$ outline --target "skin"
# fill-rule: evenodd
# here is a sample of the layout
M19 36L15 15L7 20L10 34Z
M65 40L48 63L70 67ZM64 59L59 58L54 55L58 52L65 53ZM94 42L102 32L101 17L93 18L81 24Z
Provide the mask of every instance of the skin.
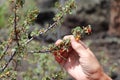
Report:
M61 60L63 60L59 63L71 76L77 80L113 80L105 74L102 68L96 58L92 51L87 47L85 45L82 41L76 41L74 37L72 36L74 35L69 35L67 36L66 36L62 39L70 39L72 49L71 47L71 49L68 53L69 55L67 59L63 59L61 56ZM61 40L57 40L55 44L58 45L63 41ZM56 56L55 57L56 59Z

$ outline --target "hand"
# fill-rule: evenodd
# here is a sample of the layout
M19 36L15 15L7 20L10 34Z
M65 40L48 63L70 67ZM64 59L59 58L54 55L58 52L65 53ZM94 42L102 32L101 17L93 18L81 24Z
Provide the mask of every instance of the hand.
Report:
M68 50L68 57L67 59L63 59L64 55L66 53L60 55L63 56L62 58L61 56L59 60L58 61L57 56L55 56L55 58L60 64L71 76L77 80L111 80L103 71L99 63L94 55L88 47L86 47L82 41L77 42L73 36L71 35L69 36L65 36L64 39L70 39L71 44L71 48L69 52ZM63 41L61 40L59 40L54 44L58 45Z

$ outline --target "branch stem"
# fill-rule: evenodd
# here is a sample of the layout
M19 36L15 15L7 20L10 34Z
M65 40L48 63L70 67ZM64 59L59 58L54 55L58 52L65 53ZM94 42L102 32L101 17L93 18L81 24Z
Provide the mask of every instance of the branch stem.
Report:
M46 29L45 28L44 32L40 32L40 35L46 33L48 31L52 28L56 26L57 25L57 21L55 22ZM29 44L34 38L33 36L32 38L26 41L25 45Z
M14 18L14 33L16 42L18 47L19 47L19 42L17 30L17 11L16 13L17 9L17 5L15 3L15 7Z
M2 53L2 56L0 58L0 62L2 59L5 55L9 47L9 46L8 44Z
M2 68L1 73L5 71L4 70L8 67L9 64L13 59L16 54L16 51L13 51L12 55L4 67Z
M18 35L17 30L17 11L16 13L17 9L17 6L15 2L15 6L14 17L14 30L15 40L18 47L19 47L20 44L19 43ZM16 50L14 51L13 51L12 55L8 61L2 69L0 73L4 72L4 71L8 66L9 64L13 59L17 52ZM6 53L9 47L9 46L5 49L6 50L2 52L5 54ZM3 55L2 57L4 57ZM1 57L0 59L2 59Z

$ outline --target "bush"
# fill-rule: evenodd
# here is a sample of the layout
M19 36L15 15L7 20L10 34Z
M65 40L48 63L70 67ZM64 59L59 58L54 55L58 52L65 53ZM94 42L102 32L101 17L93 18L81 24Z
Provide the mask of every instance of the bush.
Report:
M42 28L44 29L37 30L32 34L30 39L28 39L28 35L29 27L34 24L35 19L39 12L39 10L38 9L31 6L31 4L29 4L30 8L29 11L25 5L25 3L29 3L30 2L25 2L25 0L9 0L9 8L10 6L11 15L8 20L9 20L9 24L8 22L9 28L8 26L9 33L8 40L6 41L3 40L1 43L0 50L1 51L0 58L0 67L1 69L0 78L6 80L11 79L9 80L14 80L18 77L23 76L21 77L25 80L37 80L41 79L45 80L49 80L53 79L58 80L63 80L64 77L67 76L65 72L59 67L57 63L55 63L54 58L52 54L48 54L48 51L45 50L51 50L51 47L41 45L34 41L33 41L35 37L39 36L41 33L41 35L44 34L52 28L58 26L56 25L60 25L62 22L62 17L63 19L64 15L71 14L73 8L75 8L75 5L74 0L70 0L67 2L66 3L65 7L61 7L61 6L57 4L60 11L58 12L54 18L54 23L46 28ZM5 19L6 19L3 15L5 14L5 10L6 11L4 6L3 5L0 9L1 10L0 17L0 26L5 26ZM30 1L34 2L31 0L30 0ZM33 4L34 6L34 3ZM45 54L42 54L43 53Z

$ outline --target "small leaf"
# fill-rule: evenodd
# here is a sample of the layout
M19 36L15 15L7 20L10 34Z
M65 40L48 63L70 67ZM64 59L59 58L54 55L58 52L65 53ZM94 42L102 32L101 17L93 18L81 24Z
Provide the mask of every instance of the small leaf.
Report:
M25 0L16 0L16 4L20 5L22 8L25 3Z

